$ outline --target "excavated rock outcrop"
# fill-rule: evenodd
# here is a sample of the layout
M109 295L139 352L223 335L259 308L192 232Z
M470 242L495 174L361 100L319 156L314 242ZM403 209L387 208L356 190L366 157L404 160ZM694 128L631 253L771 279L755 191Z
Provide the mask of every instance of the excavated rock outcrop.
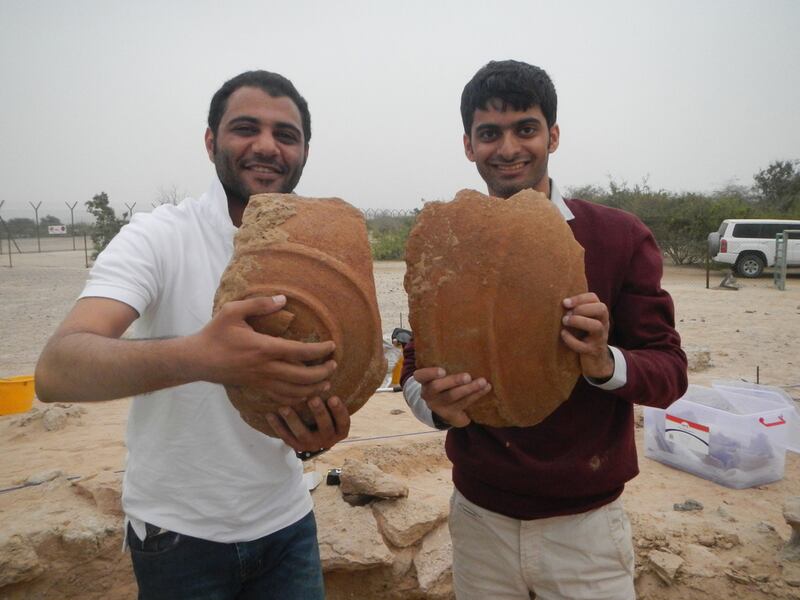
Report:
M578 356L561 341L563 299L587 291L582 250L558 209L541 193L526 189L507 199L493 198L472 190L463 190L450 202L428 202L419 215L407 243L405 288L409 295L410 321L414 333L417 367L440 366L450 373L469 372L473 378L486 377L493 389L467 411L472 421L491 426L530 426L539 423L568 398L580 374Z
M331 379L331 388L324 397L339 396L352 414L364 404L379 386L386 372L370 249L364 218L357 209L337 198L305 198L290 194L260 194L251 197L234 241L234 254L222 277L215 297L214 313L226 302L260 296L283 294L288 298L284 309L276 313L251 319L249 323L258 332L304 342L334 341L337 347L332 355L338 366ZM268 435L275 435L264 416L277 410L278 406L264 390L245 386L226 386L228 397L248 424ZM311 413L304 405L298 408L300 416L309 425L316 423Z

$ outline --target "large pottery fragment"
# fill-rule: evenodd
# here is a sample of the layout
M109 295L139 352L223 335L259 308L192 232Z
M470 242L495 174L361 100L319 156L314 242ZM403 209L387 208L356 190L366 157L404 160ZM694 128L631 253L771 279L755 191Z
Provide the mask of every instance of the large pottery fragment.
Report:
M532 426L542 421L568 398L580 374L579 357L560 340L564 298L587 291L582 250L558 209L541 193L526 189L507 199L493 198L471 190L462 190L452 202L428 202L419 215L407 243L405 288L409 296L409 318L414 334L417 367L440 366L451 374L467 372L474 378L485 377L492 385L492 390L467 411L472 420L488 426Z
M304 342L333 340L337 346L332 356L338 366L331 379L331 389L324 397L339 396L352 414L364 404L379 386L386 372L370 249L364 219L359 211L342 200L302 198L292 194L259 194L251 197L243 215L242 224L234 239L234 254L221 279L214 303L215 314L225 302L260 296L284 295L288 298L284 309L276 313L251 319L249 323L258 332ZM241 386L226 386L228 397L249 425L269 435L275 435L264 416L276 411L278 406L263 389ZM312 413L304 406L296 408L306 424L315 425Z

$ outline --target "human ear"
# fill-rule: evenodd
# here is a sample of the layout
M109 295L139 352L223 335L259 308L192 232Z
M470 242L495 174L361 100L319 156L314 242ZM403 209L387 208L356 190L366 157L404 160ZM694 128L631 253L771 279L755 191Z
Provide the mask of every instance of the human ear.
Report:
M210 128L207 128L204 136L207 153L210 160L214 163L214 135Z
M475 162L475 158L474 153L470 139L470 137L466 134L464 134L463 139L464 148L466 157L472 162Z
M560 131L558 124L554 124L550 129L550 139L548 149L548 153L553 153L557 149L559 145Z

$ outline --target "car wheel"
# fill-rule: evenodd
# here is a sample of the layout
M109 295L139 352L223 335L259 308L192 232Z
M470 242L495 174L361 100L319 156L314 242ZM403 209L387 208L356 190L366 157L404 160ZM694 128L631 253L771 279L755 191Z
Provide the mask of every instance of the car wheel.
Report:
M765 267L765 261L758 255L752 254L748 254L739 258L736 264L737 273L742 277L749 278L755 278L761 275Z

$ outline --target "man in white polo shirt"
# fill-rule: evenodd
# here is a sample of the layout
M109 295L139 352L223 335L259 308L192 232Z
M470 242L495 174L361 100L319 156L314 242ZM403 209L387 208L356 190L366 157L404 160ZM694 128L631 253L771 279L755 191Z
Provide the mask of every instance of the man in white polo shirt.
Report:
M221 275L233 252L233 237L251 194L293 191L301 176L308 154L311 131L308 104L286 77L261 70L243 73L225 83L211 100L205 142L218 176L204 195L133 217L97 259L81 297L45 347L36 369L37 395L45 402L97 401L133 396L127 431L128 458L122 498L133 565L142 599L246 598L321 599L324 594L312 505L295 452L324 449L347 437L349 414L339 399L319 400L336 366L330 358L334 342L302 343L255 333L245 319L281 309L286 299L280 296L227 303L212 319L213 298ZM284 407L271 422L284 440L270 438L247 426L228 400L222 384L259 385ZM303 425L292 407L307 401L318 422L314 432ZM133 323L133 337L120 338Z

